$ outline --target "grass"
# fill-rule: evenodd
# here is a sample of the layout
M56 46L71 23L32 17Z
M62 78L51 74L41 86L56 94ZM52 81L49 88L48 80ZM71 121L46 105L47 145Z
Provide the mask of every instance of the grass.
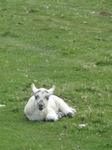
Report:
M111 28L112 20L112 4L111 0L93 1L87 0L75 1L71 0L67 1L62 0L58 1L45 0L41 1L33 0L25 1L27 0L1 0L0 3L0 78L0 104L5 104L6 108L0 108L0 150L34 150L38 149L47 150L69 150L101 150L112 149L112 110L112 85L111 81L112 77L112 27ZM31 83L35 83L37 87L44 87L49 88L54 84L57 86L55 94L63 98L71 106L76 107L77 113L73 119L64 118L56 122L49 123L47 122L31 122L27 120L23 112L25 105L32 94L30 88ZM87 124L86 128L81 129L77 126L82 123Z

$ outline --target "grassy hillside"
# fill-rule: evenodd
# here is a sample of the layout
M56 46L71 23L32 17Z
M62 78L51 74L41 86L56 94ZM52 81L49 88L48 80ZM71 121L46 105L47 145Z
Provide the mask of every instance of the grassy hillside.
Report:
M89 0L65 0L28 0L1 0L0 3L0 78L0 104L4 104L7 106L0 109L0 150L62 150L101 150L112 149L112 70L112 0L107 0L95 1ZM25 105L32 94L30 87L33 81L39 89L41 87L50 88L54 83L56 86L56 90L55 94L61 97L70 105L76 108L77 112L76 116L72 119L64 118L56 122L31 122L26 119L23 111ZM86 128L80 129L78 124L83 124L87 124Z

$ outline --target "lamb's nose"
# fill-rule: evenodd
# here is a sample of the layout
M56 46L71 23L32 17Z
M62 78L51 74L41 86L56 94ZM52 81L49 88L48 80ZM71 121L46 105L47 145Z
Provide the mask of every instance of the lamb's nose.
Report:
M39 110L43 110L43 105L39 105Z
M39 107L43 107L43 104L39 104Z
M43 102L41 100L38 105L39 106L39 110L42 110L43 108Z

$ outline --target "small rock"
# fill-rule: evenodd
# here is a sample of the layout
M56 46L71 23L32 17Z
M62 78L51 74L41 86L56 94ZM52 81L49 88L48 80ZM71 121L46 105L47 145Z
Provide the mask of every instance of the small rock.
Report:
M79 128L81 129L86 127L88 125L86 124L79 124Z
M83 24L87 24L86 20L85 22L84 20Z
M0 107L5 107L5 105L1 104L0 103Z

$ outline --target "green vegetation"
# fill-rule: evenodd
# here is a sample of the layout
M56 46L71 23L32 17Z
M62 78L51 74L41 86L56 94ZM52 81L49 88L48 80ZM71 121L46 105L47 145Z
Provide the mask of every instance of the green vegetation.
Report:
M0 150L103 150L112 149L112 0L107 0L95 1L89 0L42 0L1 0L0 3L0 78L0 104L4 104L7 106L0 109ZM50 88L54 83L56 86L56 90L55 94L63 98L71 106L76 107L77 113L73 119L64 118L56 122L30 122L25 116L23 111L25 105L32 94L31 92L30 85L34 82L37 87L43 87ZM87 124L86 128L79 129L79 124Z

